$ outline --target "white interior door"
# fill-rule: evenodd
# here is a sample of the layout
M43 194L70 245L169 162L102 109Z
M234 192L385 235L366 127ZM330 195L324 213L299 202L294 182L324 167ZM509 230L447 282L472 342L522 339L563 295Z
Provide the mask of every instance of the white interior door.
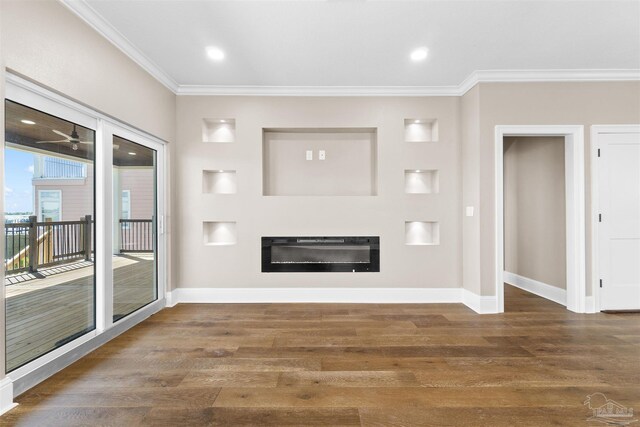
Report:
M597 159L598 177L598 192L600 212L598 236L600 276L600 310L630 310L640 309L640 133L611 133L598 135L599 158Z

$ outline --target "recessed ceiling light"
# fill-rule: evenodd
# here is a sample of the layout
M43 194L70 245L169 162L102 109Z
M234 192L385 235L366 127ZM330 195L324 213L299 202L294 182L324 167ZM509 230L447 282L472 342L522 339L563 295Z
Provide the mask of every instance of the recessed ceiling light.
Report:
M417 124L421 123L421 120L414 120L414 123Z
M137 154L134 152L128 152L129 155L134 156Z
M411 60L416 61L421 61L426 59L428 55L428 49L425 47L415 49L410 56Z
M209 58L215 61L221 61L225 58L225 54L220 48L214 47L207 47L206 51Z
M226 120L222 119L221 118L220 123L226 123Z
M31 120L30 120L25 119L21 120L21 123L29 125L33 125L36 124L35 122Z

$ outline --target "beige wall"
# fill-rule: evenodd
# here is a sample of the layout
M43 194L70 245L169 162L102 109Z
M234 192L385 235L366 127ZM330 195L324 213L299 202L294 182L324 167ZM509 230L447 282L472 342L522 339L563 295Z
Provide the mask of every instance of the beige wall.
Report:
M504 259L506 271L556 287L566 289L566 241L564 137L506 137L504 141Z
M177 149L175 158L177 229L178 287L459 287L461 266L460 194L459 97L374 98L370 97L186 97L178 97L177 120ZM316 128L377 128L378 164L378 196L262 196L262 128ZM291 274L261 273L260 237L280 235L379 235L381 239L381 273L319 273ZM440 246L405 246L405 222L409 220L440 221ZM404 194L404 169L439 169L440 194ZM404 122L406 118L438 118L440 141L432 143L404 143ZM202 221L237 221L238 241L235 246L204 246ZM206 170L236 170L238 193L234 195L202 194L202 172ZM236 120L235 143L202 143L202 122L203 118L232 118Z
M478 227L481 237L480 253L474 253L471 257L479 257L481 264L480 276L482 295L495 295L495 183L494 179L495 147L494 133L496 125L583 125L585 129L585 147L586 213L587 273L587 295L591 295L591 279L589 274L591 266L591 238L590 231L592 219L590 215L591 204L589 190L590 163L589 159L590 145L590 126L598 124L640 124L640 82L599 82L579 83L483 83L479 85L480 101L480 132L478 142L480 149L478 156L481 171L475 178L480 184L480 222Z
M461 209L466 210L467 206L475 208L474 216L468 217L465 212L462 221L462 287L478 295L481 293L480 268L480 224L479 211L480 189L478 177L480 169L479 156L480 146L479 142L480 120L480 94L479 87L475 86L461 98L461 160L462 178L461 183L462 205Z
M7 69L11 70L89 106L168 141L173 141L175 130L175 95L147 73L119 50L77 17L59 2L51 0L2 0L2 53Z

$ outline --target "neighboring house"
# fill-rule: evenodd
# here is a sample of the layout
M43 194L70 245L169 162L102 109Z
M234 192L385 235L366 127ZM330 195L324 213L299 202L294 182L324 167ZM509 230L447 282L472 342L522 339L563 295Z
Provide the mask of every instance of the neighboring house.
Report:
M91 211L94 181L94 170L93 165L77 161L33 154L35 158L34 165L33 183L34 197L34 214L38 217L38 221L76 221L88 214L94 216ZM154 199L153 189L154 185L153 169L137 167L114 167L114 193L120 194L120 198L117 202L121 219L151 219L153 213Z

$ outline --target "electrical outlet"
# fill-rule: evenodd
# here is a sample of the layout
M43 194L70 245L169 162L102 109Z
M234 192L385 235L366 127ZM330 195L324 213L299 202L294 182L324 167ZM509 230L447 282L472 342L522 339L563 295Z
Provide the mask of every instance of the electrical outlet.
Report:
M313 160L313 151L311 150L306 150L306 160Z
M319 150L319 160L325 160L326 158L326 154L325 150Z

